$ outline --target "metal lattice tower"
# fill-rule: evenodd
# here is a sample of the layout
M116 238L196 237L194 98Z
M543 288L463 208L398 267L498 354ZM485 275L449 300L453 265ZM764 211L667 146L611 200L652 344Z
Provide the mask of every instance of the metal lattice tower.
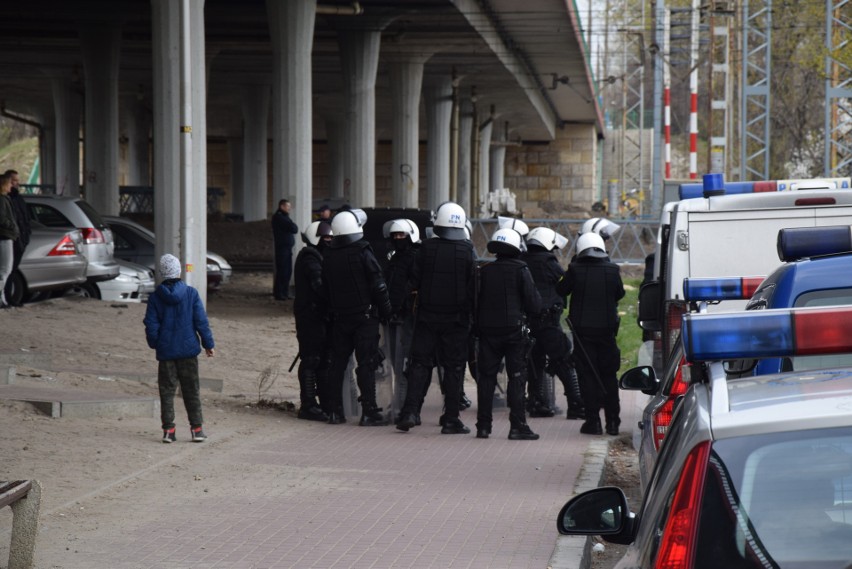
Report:
M769 178L770 125L771 31L771 20L772 0L743 0L743 65L741 111L741 180L765 180Z
M711 68L709 89L710 97L710 119L707 124L710 137L710 156L708 162L710 172L728 172L729 150L729 108L731 100L730 61L730 17L733 13L733 2L726 2L715 0L708 7L708 22L711 30L710 45Z
M643 132L644 122L644 89L645 43L644 35L645 25L645 2L640 1L638 5L626 6L624 11L625 21L621 29L625 34L622 54L623 78L622 102L623 106L622 129L622 155L621 167L622 193L634 188L643 190L647 189L646 182L650 177L646 172L645 148ZM638 13L638 18L630 16Z
M852 68L847 61L841 61L837 56L844 51L852 48L852 2L848 0L826 0L826 46L828 54L826 58L825 145L824 171L831 177L843 177L852 175Z

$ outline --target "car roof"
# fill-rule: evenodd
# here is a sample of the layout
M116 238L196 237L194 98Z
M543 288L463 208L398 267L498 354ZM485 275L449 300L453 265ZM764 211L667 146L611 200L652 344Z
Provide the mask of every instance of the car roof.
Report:
M709 198L695 198L685 199L675 203L677 211L721 211L786 207L814 207L806 205L796 206L796 201L805 198L834 198L836 205L847 205L852 204L852 190L800 190L798 191L782 191L758 193L714 196ZM832 207L829 203L817 207Z
M844 426L852 426L852 368L840 368L792 372L726 380L716 383L724 385L727 397L714 397L710 414L714 439L756 434Z

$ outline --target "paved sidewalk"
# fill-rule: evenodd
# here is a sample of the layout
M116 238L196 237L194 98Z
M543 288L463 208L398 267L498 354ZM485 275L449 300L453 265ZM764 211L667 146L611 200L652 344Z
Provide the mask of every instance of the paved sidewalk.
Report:
M208 442L198 445L182 440L160 452L148 467L63 506L42 513L41 545L36 557L39 568L133 569L392 568L515 568L580 567L581 550L564 541L557 547L556 514L572 493L584 462L599 470L603 461L587 460L589 447L600 449L607 438L579 435L580 421L568 421L560 417L528 420L540 441L508 441L508 410L495 409L494 434L486 441L470 435L441 435L437 422L441 406L432 393L423 412L424 425L404 434L393 428L361 428L354 421L338 426L300 421L288 417L265 429L249 433L211 432ZM636 426L638 405L633 393L622 392L622 425L624 433ZM87 524L87 514L95 514L108 505L113 511L118 503L126 514L107 527ZM472 409L462 413L463 420L473 428L476 412ZM594 472L586 472L586 483L594 478Z

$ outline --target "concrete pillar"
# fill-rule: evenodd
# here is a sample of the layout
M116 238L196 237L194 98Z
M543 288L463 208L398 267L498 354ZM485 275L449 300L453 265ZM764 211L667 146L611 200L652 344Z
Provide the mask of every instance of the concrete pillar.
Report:
M56 159L56 122L54 113L52 107L39 115L39 121L42 126L40 142L40 158L39 163L41 184L55 185Z
M376 153L375 116L375 85L380 47L380 32L375 30L341 30L338 35L344 77L345 163L344 177L348 181L350 203L357 208L375 206L375 157Z
M244 214L245 209L244 202L244 167L243 163L244 157L244 146L242 138L233 137L227 140L230 169L230 179L231 183L230 200L230 211L234 214Z
M479 174L480 202L487 202L488 198L488 194L492 188L490 181L490 160L491 138L493 126L493 121L488 121L480 130L479 165ZM476 208L481 204L475 204Z
M181 188L184 193L182 212L183 216L181 228L182 240L182 261L184 265L184 281L196 288L206 307L207 287L206 263L207 221L207 170L206 103L208 59L205 54L204 0L189 0L189 16L191 80L191 97L192 159L192 184L190 188Z
M119 215L119 168L118 149L119 133L118 110L118 86L121 27L117 21L84 26L80 32L81 45L85 74L85 130L84 134L85 182L85 198L101 214Z
M153 99L153 176L156 244L155 251L156 260L165 253L179 254L180 244L181 194L179 190L181 183L179 127L180 120L180 3L172 0L151 0L152 15Z
M506 148L505 144L491 145L490 158L490 167L489 174L490 184L489 191L497 189L501 189L505 187L504 183L505 163ZM501 133L498 138L499 141L505 143L506 141L506 135Z
M426 109L428 124L427 171L427 184L428 190L427 207L434 210L442 203L449 200L450 172L450 124L452 112L452 78L448 76L436 81L425 89Z
M325 125L327 135L328 159L328 196L334 198L344 198L347 190L345 174L344 129L345 130L342 117L336 114L326 117Z
M81 96L74 90L71 80L67 78L54 78L51 82L56 128L55 181L57 194L76 197L80 195L80 141Z
M424 64L424 58L390 63L389 71L393 108L392 185L392 206L398 207L417 208L419 201L419 110Z
M289 198L293 202L292 217L301 232L311 221L312 183L312 116L313 112L311 55L313 44L316 10L316 0L303 0L296 2L285 0L266 0L273 48L273 76L272 97L273 127L273 190L272 201L276 208L280 198Z
M243 92L242 99L243 129L243 175L242 186L244 191L243 212L245 221L255 221L268 218L267 157L267 147L270 89L263 85L247 87Z
M126 185L135 186L150 186L149 132L150 122L147 109L144 108L138 95L134 94L123 98L123 103L121 111L122 137L126 142L127 147L126 158L127 170Z
M473 125L473 106L470 98L463 98L462 101L459 134L458 190L458 203L464 208L466 212L471 212L471 186L472 182L471 159L471 155L472 145L471 136Z

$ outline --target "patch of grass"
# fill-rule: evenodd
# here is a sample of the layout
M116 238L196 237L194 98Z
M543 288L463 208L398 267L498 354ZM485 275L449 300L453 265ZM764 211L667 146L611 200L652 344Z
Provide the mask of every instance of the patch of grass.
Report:
M26 183L38 157L38 141L37 137L31 137L17 140L0 149L0 174L7 169L14 169L18 171L21 183Z
M637 278L624 278L625 297L619 303L618 311L621 317L621 322L617 339L618 344L621 351L621 373L637 365L638 352L642 342L642 332L637 323L637 317L638 295L641 279Z

